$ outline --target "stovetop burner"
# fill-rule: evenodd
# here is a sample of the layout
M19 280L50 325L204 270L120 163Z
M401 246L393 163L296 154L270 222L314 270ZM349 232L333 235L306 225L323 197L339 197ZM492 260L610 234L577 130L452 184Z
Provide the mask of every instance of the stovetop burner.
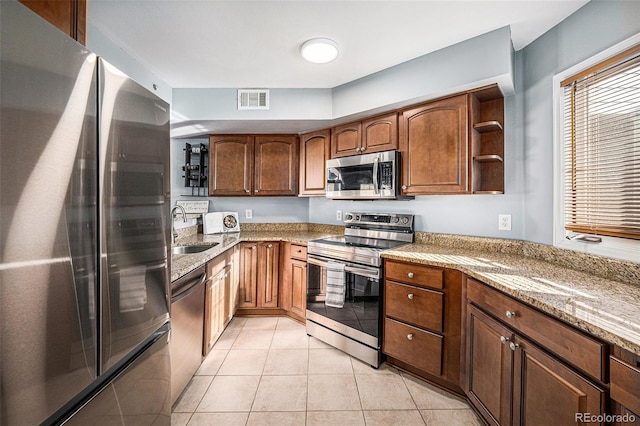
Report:
M342 260L374 266L380 266L380 252L401 245L413 242L414 233L413 228L413 215L387 214L345 213L345 234L341 236L333 236L308 242L308 253L332 259Z

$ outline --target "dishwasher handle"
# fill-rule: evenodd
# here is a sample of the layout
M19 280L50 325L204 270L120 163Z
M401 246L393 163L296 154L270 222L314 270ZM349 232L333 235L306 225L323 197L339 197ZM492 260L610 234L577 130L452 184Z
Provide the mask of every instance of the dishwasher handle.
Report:
M200 285L205 282L206 278L206 273L202 273L199 277L189 281L187 283L180 285L176 292L172 294L171 301L172 304L187 296L194 291Z

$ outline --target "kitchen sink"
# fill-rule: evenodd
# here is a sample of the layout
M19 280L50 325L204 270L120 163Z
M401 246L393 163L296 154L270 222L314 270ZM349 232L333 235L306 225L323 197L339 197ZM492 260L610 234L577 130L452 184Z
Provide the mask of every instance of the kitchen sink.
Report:
M171 248L171 254L177 254L175 255L186 254L193 254L202 252L207 250L219 244L217 243L206 245L187 245L175 246Z

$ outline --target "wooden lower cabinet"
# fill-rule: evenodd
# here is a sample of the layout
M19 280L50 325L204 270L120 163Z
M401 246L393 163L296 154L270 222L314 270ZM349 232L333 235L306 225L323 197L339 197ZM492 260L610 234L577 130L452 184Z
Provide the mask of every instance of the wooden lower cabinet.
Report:
M205 310L204 329L203 356L207 355L224 330L226 326L231 320L235 312L238 289L237 260L238 259L237 250L233 248L212 260L207 265L207 280L205 292Z
M610 391L612 402L611 412L619 416L612 424L619 425L636 426L640 426L640 356L625 350L615 345L609 360L610 372Z
M245 242L240 244L240 267L238 313L243 314L259 313L259 310L272 310L279 309L279 271L280 253L278 241L267 241L265 242Z
M460 384L461 319L461 300L462 274L458 271L404 262L386 260L384 266L383 337L382 350L388 357L388 362L460 394L462 390Z
M598 415L605 412L606 394L605 390L580 375L561 361L549 355L536 345L516 335L510 346L514 353L514 424L529 425L570 425L576 423L576 416L580 414Z
M306 246L287 242L282 244L282 262L281 285L281 306L289 316L300 321L305 321L306 315L306 293L307 277Z
M512 387L512 377L513 353L510 349L507 340L502 344L502 340L513 338L509 330L469 304L467 328L467 385L465 390L469 399L480 412L488 423L496 425L511 425Z
M231 266L227 265L219 272L214 276L209 278L207 282L205 296L205 322L204 326L205 342L203 346L203 356L206 356L224 330L226 323L226 314L229 310L228 301L225 301L226 297L230 290L230 272Z
M508 297L488 288L483 289L483 297L478 296L479 282L473 281L473 291L467 288L468 303L466 311L467 321L466 334L465 391L470 401L489 424L500 425L564 425L583 424L576 420L581 414L595 416L605 413L607 405L607 392L604 385L584 375L555 353L523 336L518 329L512 328L485 311L484 300L491 301ZM544 330L538 330L552 340L559 340L569 332L578 332L566 324L556 323ZM517 317L523 313L516 309L511 317ZM488 311L495 307L487 305ZM506 306L502 312L509 311ZM587 346L583 351L590 351Z

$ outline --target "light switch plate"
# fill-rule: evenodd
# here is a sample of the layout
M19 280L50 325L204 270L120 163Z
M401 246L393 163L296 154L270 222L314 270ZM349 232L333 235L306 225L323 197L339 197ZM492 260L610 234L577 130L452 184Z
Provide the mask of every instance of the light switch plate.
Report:
M248 219L252 219L253 216L252 209L246 209L245 212L245 218Z
M337 210L336 213L336 220L338 221L342 221L342 210Z

